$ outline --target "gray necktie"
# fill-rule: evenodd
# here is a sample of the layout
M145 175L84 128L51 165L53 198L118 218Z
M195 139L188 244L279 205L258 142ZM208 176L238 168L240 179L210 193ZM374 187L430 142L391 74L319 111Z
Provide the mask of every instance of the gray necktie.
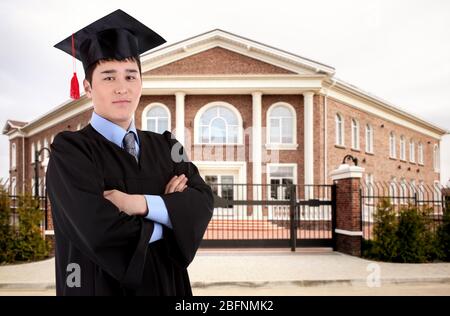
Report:
M129 131L124 137L123 142L125 150L133 156L135 157L136 161L137 163L138 161L135 145L135 138L133 134L133 132Z

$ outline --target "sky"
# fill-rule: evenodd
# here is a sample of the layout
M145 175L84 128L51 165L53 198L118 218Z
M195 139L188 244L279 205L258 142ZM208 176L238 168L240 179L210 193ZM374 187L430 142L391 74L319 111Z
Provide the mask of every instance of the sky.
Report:
M112 0L102 1L48 1L1 0L0 5L0 128L4 126L7 119L31 121L63 103L69 99L69 83L72 76L72 60L70 56L52 46L83 27L119 8L133 16L163 36L171 44L217 28L293 53L335 67L337 77L377 96L412 114L450 131L450 0L404 0L386 1L382 0L360 1L349 0L329 1L322 0L310 1L297 0L257 1L228 0L224 1L207 0L121 1ZM0 178L7 179L9 171L9 142L6 136L0 134ZM77 70L79 79L84 77L82 66L78 61ZM450 150L444 147L442 155L450 156Z

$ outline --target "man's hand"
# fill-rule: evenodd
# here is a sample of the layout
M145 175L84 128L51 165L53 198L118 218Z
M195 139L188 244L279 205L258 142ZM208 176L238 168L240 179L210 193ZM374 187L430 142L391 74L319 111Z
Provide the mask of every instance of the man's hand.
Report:
M174 176L168 183L166 186L164 194L166 194L176 192L182 192L187 187L186 182L187 184L188 178L183 174L179 176Z
M133 194L129 194L122 192L118 190L109 190L104 192L104 197L109 200L121 211L131 216L134 215L139 215L144 216L147 212L147 203L144 195Z
M144 216L147 215L147 202L144 195L134 194L128 194L115 189L111 190L104 191L104 197L112 202L120 211L125 213L131 216L136 215ZM166 186L164 194L176 192L183 192L187 188L186 184L188 180L184 174L180 176L175 176L170 180Z

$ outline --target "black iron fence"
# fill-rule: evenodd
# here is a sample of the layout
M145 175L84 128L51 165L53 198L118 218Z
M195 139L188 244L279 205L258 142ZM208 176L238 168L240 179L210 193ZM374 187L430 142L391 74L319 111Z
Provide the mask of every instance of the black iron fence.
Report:
M257 184L244 184L218 183L210 184L215 198L213 217L205 233L202 244L203 247L290 247L294 251L296 246L326 246L333 247L334 243L335 211L335 187L331 185L297 185L284 181L274 181L270 184L265 185Z
M10 217L10 225L15 228L18 228L20 219L18 210L21 205L20 204L23 200L23 196L15 195L9 195L10 203L10 208L11 212ZM42 211L42 219L40 225L41 229L43 232L48 229L48 217L50 216L49 212L47 196L33 196L33 199L38 200L39 207Z
M336 190L335 185L296 185L289 181L279 180L266 185L254 184L215 183L210 185L214 194L214 213L203 238L202 247L290 247L293 251L297 246L306 247L334 247L335 236L334 236L336 205ZM47 196L38 196L40 207L43 212L41 227L43 231L48 229L49 207ZM11 224L17 226L19 222L18 211L20 196L10 195L11 203Z
M367 183L361 183L360 189L361 221L361 228L364 239L373 239L373 230L376 218L377 211L381 205L382 200L385 200L396 214L398 216L403 208L414 206L419 211L423 213L428 217L430 225L430 229L436 230L443 221L446 204L442 193L445 188L437 182L433 185L419 183L419 184L391 182L385 182Z

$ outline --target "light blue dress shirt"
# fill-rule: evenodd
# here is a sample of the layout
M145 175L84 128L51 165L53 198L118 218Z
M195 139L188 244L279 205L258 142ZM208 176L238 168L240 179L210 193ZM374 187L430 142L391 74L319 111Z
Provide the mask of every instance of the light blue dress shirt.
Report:
M137 155L139 158L140 141L134 123L134 118L131 122L130 126L126 132L122 127L121 127L114 123L93 112L90 122L91 126L104 137L123 149L123 138L130 130L135 137L136 146L135 146ZM144 195L147 203L147 207L149 211L146 217L148 219L154 221L154 229L149 243L151 243L162 238L162 234L163 230L161 225L164 225L172 229L172 226L165 203L159 195Z

